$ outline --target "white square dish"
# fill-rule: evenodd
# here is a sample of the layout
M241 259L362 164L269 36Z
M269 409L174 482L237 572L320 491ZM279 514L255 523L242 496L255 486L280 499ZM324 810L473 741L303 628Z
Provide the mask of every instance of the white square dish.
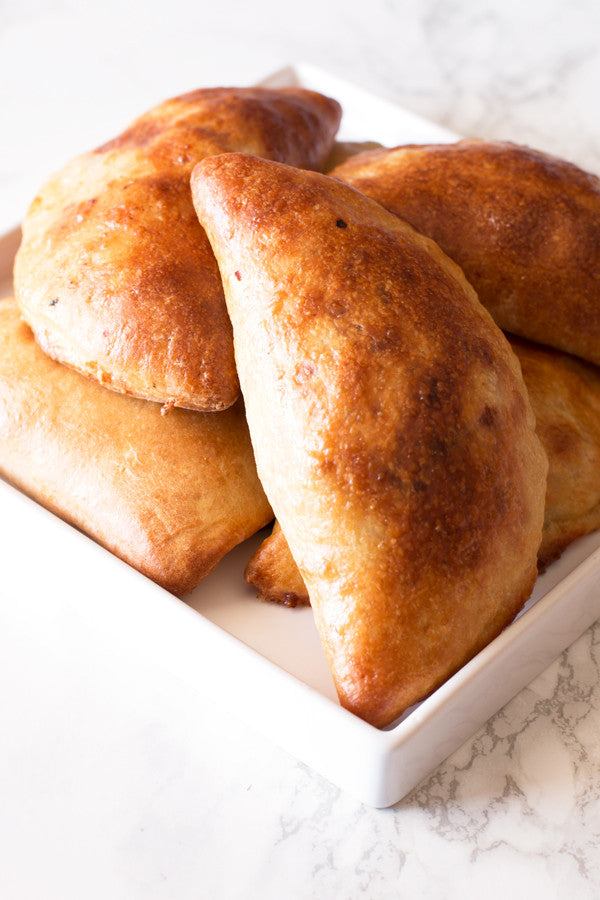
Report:
M76 604L97 628L117 630L136 652L143 652L223 708L228 709L345 790L372 806L387 807L402 797L600 617L600 532L577 542L538 579L531 601L513 624L443 686L386 730L375 729L339 706L309 608L288 609L259 602L243 580L243 570L262 535L240 546L183 602L164 591L0 479L3 514L0 518L0 544L4 549L3 578L18 602ZM343 81L303 65L274 73L263 82L271 85L300 84L337 98L345 109L339 140L372 140L387 144L453 141L457 136ZM0 297L10 291L12 262L18 242L18 232L11 232L0 241ZM36 548L35 572L28 571L32 545ZM27 586L22 586L22 571L27 571Z

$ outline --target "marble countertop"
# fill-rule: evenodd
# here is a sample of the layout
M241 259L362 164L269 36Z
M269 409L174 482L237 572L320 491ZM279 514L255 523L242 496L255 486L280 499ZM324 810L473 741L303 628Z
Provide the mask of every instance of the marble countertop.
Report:
M600 625L595 625L398 804L384 811L366 807L238 721L233 712L216 708L162 669L129 653L123 642L98 633L52 604L52 594L27 598L28 572L0 581L0 714L0 895L11 900L93 898L132 900L212 898L493 898L594 898L600 896ZM353 81L460 134L512 139L554 152L600 174L600 115L596 97L600 76L600 6L590 0L520 3L423 0L319 3L309 0L289 13L268 0L242 6L228 0L209 6L182 1L90 4L10 0L0 7L0 85L4 128L0 151L0 232L17 224L44 177L73 155L103 142L144 109L168 96L203 85L248 84L289 63L306 62Z

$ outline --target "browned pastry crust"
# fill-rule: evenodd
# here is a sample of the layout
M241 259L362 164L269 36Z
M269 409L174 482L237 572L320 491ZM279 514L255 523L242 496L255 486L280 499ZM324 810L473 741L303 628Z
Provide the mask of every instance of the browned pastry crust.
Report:
M549 461L542 540L538 553L538 567L542 571L563 552L570 543L600 527L600 369L561 352L510 336L510 343L519 360L536 421L536 429ZM309 604L308 594L279 524L275 523L272 533L255 552L245 572L246 580L256 588L261 599L285 604L287 595L293 596L295 605Z
M277 520L270 535L264 540L248 562L244 574L245 580L257 588L259 598L263 600L278 603L285 606L292 607L309 604L308 591L292 556L286 539Z
M210 154L239 149L309 168L320 168L330 151L340 118L338 102L304 89L202 89L167 101L138 118L123 134L92 152L83 154L47 181L25 217L22 243L15 265L15 292L20 308L45 352L114 390L173 405L206 410L224 409L236 400L239 390L232 349L231 326L227 316L217 265L193 209L188 180L194 163Z
M529 148L509 143L471 140L445 145L408 146L356 155L330 173L367 194L435 240L459 265L498 324L506 331L564 350L600 365L600 180L572 164Z
M206 159L193 170L192 187L196 208L219 262L234 333L237 365L261 479L309 592L319 632L342 705L377 726L385 726L447 678L509 623L530 594L537 573L536 556L541 537L547 461L534 431L534 421L516 357L457 266L432 242L365 196L334 179L239 153Z
M536 419L536 429L549 460L543 539L539 552L539 565L542 570L562 553L572 541L600 527L600 369L568 355L524 341L510 338L513 348L520 362Z
M323 166L322 172L329 173L353 156L364 153L376 149L383 148L380 143L372 141L354 142L356 141L335 141L332 148L329 156Z
M258 530L273 516L257 476L241 401L222 413L202 413L176 409L162 417L159 405L110 392L47 357L36 344L29 328L21 321L12 299L0 302L0 473L43 505L89 534L112 552L173 593L181 595L191 590L231 548Z

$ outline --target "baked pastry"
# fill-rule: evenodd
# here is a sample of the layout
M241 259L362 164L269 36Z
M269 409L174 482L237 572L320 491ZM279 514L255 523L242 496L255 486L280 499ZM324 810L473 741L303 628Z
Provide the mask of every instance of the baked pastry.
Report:
M45 352L112 389L165 404L214 411L232 405L239 393L228 320L217 265L193 209L188 181L194 163L208 154L241 149L308 168L321 167L330 151L341 114L338 102L304 89L219 88L195 91L164 102L136 120L124 133L92 152L81 155L46 182L24 218L22 243L15 262L14 283L19 308Z
M600 369L561 352L510 336L510 343L519 360L536 421L536 429L549 461L542 540L538 553L538 567L542 571L564 551L574 540L600 528ZM276 521L272 532L257 549L246 567L245 579L257 589L259 599L295 606L309 604L309 596L280 527Z
M408 146L356 155L330 173L365 193L436 241L460 266L501 329L600 364L600 180L572 164L530 148L505 142L468 140L446 145Z
M352 141L334 141L334 143L329 156L325 162L322 171L328 173L339 166L353 156L372 150L382 148L383 145L378 142L372 141L364 141L360 142Z
M0 473L44 506L92 536L105 547L168 590L180 596L190 591L231 548L271 521L272 513L258 479L242 403L217 414L175 409L163 417L158 405L108 391L43 354L27 325L23 323L13 300L0 301Z
M275 521L270 535L264 539L247 564L244 574L245 580L256 587L260 599L291 607L310 604L308 591L292 556L285 536L278 521Z
M543 537L539 553L539 564L541 571L562 553L571 542L600 527L600 369L568 355L518 339L510 339L519 360L536 418L536 429L549 460Z
M217 257L233 327L236 360L260 477L311 597L316 624L342 705L376 726L385 726L442 682L508 624L530 595L537 574L536 557L541 535L547 462L534 430L534 421L516 357L458 268L433 242L362 194L334 179L240 153L204 159L192 172L192 188L196 209Z

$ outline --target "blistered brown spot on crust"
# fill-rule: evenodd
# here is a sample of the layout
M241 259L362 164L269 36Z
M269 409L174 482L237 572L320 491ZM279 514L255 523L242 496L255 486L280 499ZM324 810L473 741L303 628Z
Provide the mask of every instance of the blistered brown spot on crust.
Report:
M463 141L448 145L410 146L371 152L354 157L334 170L332 174L357 188L434 240L460 265L501 328L600 363L600 180L569 163L526 147L503 142Z

